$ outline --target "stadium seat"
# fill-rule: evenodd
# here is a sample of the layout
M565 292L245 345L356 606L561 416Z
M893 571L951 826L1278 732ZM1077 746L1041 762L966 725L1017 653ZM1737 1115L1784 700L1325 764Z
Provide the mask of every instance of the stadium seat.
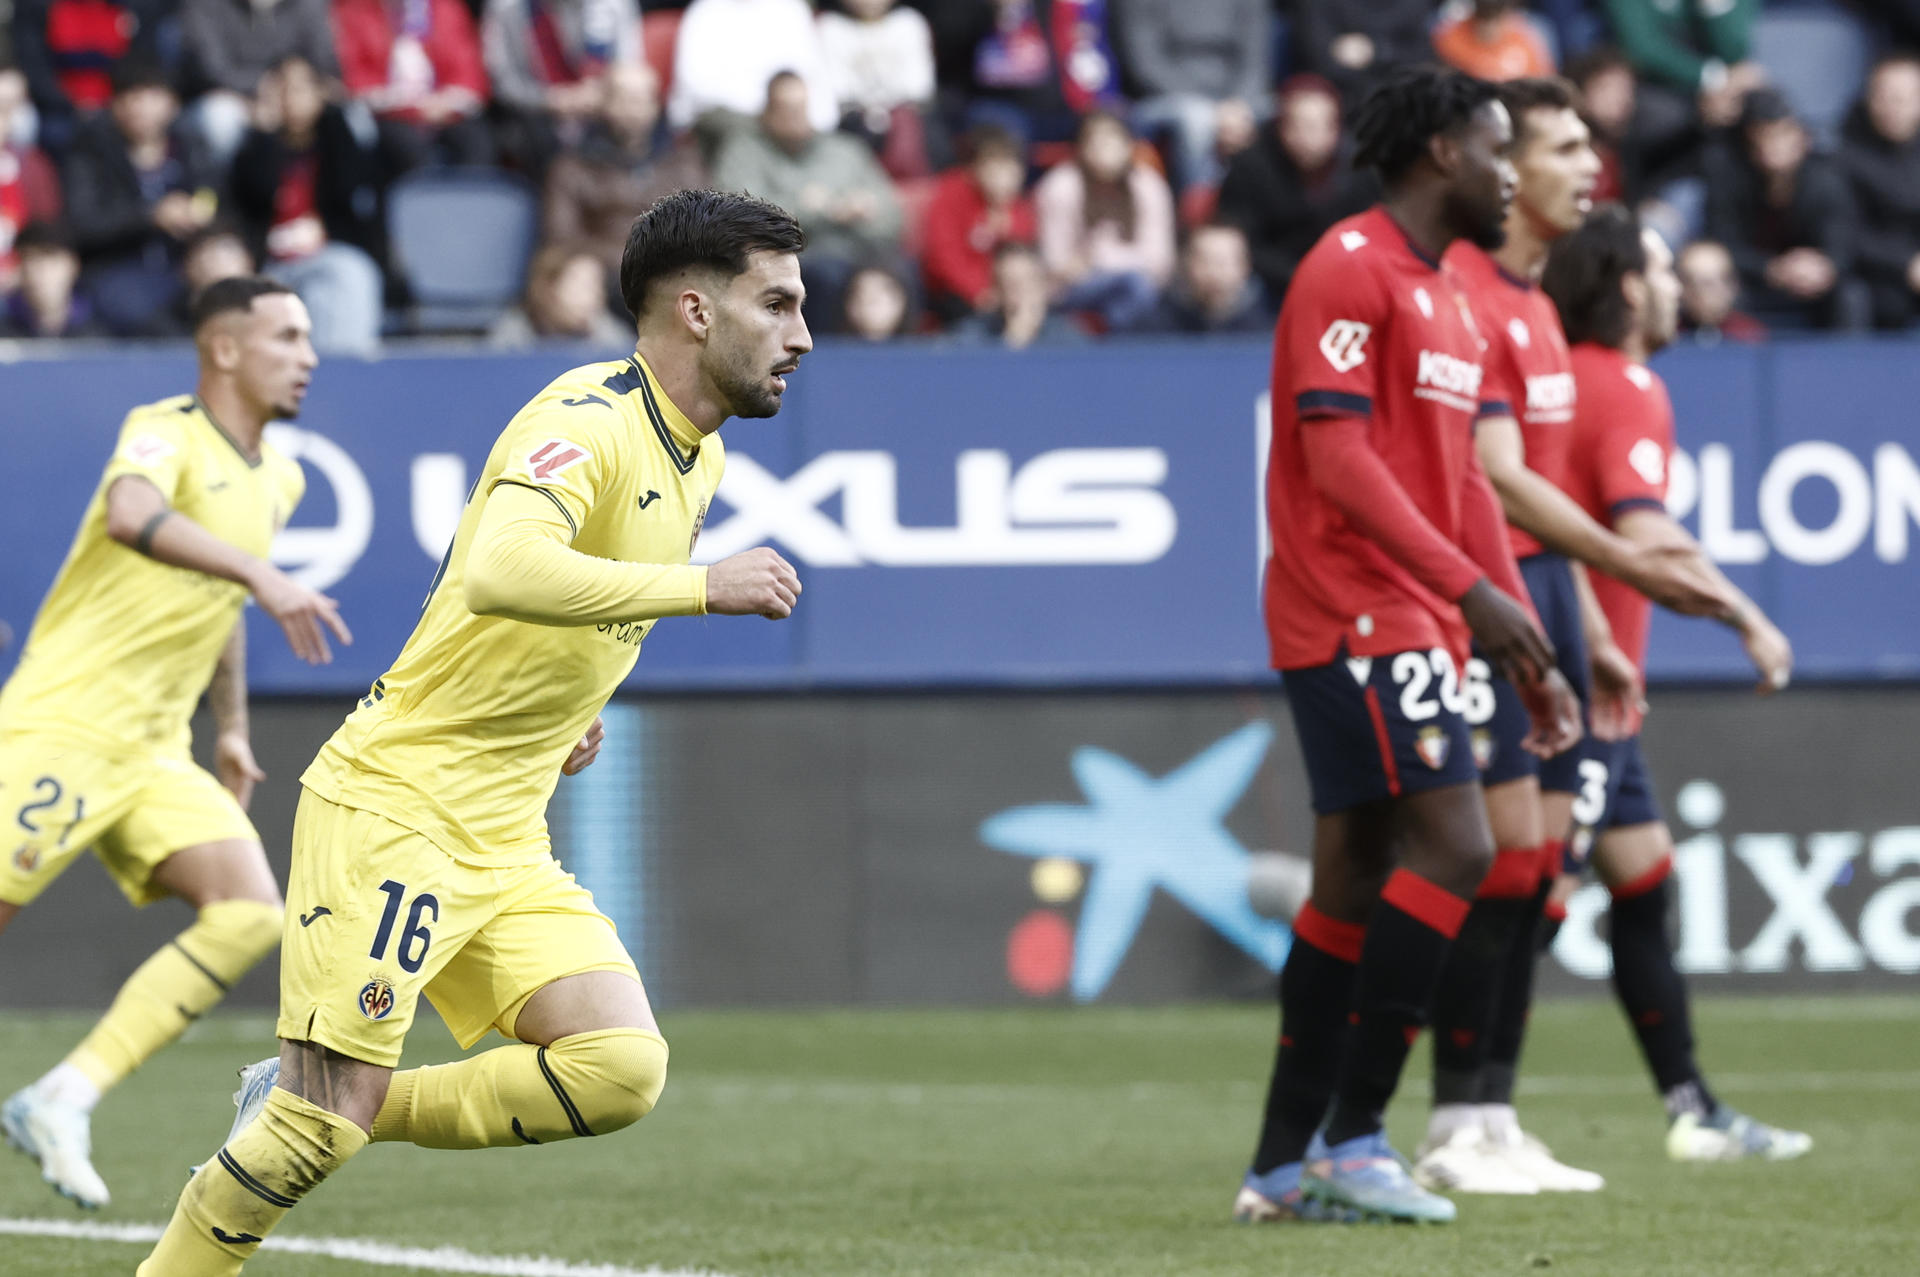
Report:
M417 171L395 182L388 197L388 226L394 263L406 281L414 304L407 326L415 333L473 332L485 329L520 293L537 234L538 202L530 184L517 175L484 168L434 168Z
M666 101L672 86L676 41L684 11L675 9L646 12L641 19L641 33L644 58L653 67L659 79L659 95L662 102Z
M1863 85L1870 57L1870 39L1858 19L1841 11L1826 9L1768 9L1762 10L1754 26L1753 53L1823 145L1832 143Z

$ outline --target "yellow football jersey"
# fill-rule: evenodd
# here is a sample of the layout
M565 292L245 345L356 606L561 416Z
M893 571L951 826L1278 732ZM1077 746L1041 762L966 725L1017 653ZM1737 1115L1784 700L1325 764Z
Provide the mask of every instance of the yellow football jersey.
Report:
M463 601L467 561L486 495L505 482L535 488L554 500L573 530L572 549L595 557L643 564L686 565L722 473L725 455L718 436L702 436L670 401L638 357L573 369L547 386L514 417L491 451L413 632L398 657L320 752L301 780L309 789L339 805L373 812L425 836L460 862L506 866L535 861L551 852L544 814L566 757L631 669L653 620L572 627L539 625L472 613Z
M183 395L136 408L125 418L116 447L62 567L34 622L18 666L0 694L0 730L51 730L114 750L186 752L190 745L190 718L247 599L245 587L200 573L159 563L107 536L106 492L121 476L140 475L156 485L171 507L233 546L263 558L305 491L300 465L262 442L259 459L249 460L194 396Z

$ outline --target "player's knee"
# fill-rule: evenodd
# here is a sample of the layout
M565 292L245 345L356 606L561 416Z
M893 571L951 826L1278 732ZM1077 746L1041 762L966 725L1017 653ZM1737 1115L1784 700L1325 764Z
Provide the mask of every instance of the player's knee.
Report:
M607 1134L634 1124L652 1110L664 1088L669 1050L661 1035L635 1028L619 1028L578 1035L558 1040L547 1050L550 1061L559 1056L564 1073L574 1080L568 1085L586 1128L593 1134Z
M251 899L229 899L209 903L199 909L195 929L203 934L204 942L213 946L233 963L243 963L248 966L270 953L280 943L285 909L280 904Z

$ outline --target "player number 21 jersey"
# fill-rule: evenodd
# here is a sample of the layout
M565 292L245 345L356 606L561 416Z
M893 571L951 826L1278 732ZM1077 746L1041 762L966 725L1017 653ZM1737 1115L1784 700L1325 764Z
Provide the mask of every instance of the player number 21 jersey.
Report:
M552 627L473 613L463 600L467 561L486 495L503 483L535 488L553 500L573 530L572 549L599 558L660 565L687 564L723 470L724 454L718 435L703 437L661 391L638 356L571 370L546 387L514 417L491 450L413 635L301 778L308 788L337 804L374 812L429 838L458 861L486 865L526 864L550 853L544 814L564 761L633 665L653 621Z

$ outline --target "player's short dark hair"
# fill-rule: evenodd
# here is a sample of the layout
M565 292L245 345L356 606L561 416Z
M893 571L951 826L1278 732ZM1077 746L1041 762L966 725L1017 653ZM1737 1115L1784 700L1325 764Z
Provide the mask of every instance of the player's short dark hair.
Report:
M1610 347L1620 347L1627 337L1632 317L1621 284L1627 273L1644 273L1648 264L1640 220L1629 210L1615 203L1595 208L1579 228L1556 241L1549 254L1541 286L1557 308L1568 343L1593 342Z
M199 292L189 306L190 329L196 334L210 321L223 314L248 312L258 297L279 294L294 294L295 290L280 281L257 275L231 277L213 282Z
M1498 85L1498 96L1512 119L1516 154L1522 147L1527 137L1527 113L1540 110L1572 110L1578 113L1582 108L1581 94L1572 82L1559 77L1526 77L1503 82Z
M620 266L621 296L636 319L644 312L647 293L654 282L692 267L720 272L730 279L746 272L749 255L758 251L799 254L805 246L805 235L793 216L777 205L746 193L694 188L660 198L636 219L629 231Z
M1450 68L1420 64L1395 71L1366 97L1354 115L1352 130L1356 143L1354 167L1374 169L1386 185L1394 185L1425 155L1431 138L1461 130L1476 111L1498 98L1497 86Z

